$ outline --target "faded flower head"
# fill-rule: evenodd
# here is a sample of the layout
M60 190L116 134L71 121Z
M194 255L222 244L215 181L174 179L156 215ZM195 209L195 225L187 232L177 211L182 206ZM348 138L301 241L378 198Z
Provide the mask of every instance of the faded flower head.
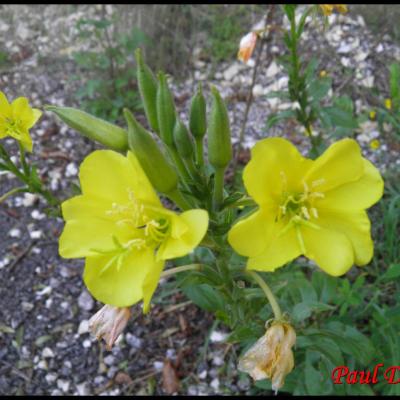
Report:
M242 38L240 42L238 56L237 56L239 60L244 62L246 64L251 57L257 42L257 34L254 32L250 32L243 37Z
M10 104L7 99L4 93L0 90L0 139L5 137L10 136L20 142L27 151L31 152L33 147L32 140L29 134L29 130L37 121L40 117L42 113L40 110L29 107L28 99L24 97L20 97L16 99Z
M292 326L287 323L281 322L275 322L267 330L264 336L263 336L239 359L238 369L243 372L248 373L254 380L271 379L272 383L272 388L276 393L284 384L284 380L287 374L291 372L294 366L294 359L292 349L296 341L296 334Z
M126 307L122 308L114 307L109 305L105 305L95 314L92 317L89 321L89 328L92 334L99 340L104 339L108 350L111 350L112 346L125 328L131 315L130 309Z
M326 16L330 16L333 12L334 11L336 11L343 14L348 12L348 9L346 4L319 4L320 8L321 8L324 15Z

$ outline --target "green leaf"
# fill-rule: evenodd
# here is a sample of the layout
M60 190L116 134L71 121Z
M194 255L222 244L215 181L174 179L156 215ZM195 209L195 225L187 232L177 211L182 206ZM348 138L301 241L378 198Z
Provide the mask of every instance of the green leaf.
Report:
M265 129L267 130L279 122L286 119L294 118L296 117L296 113L292 110L286 110L274 115L271 115L268 119L266 123Z
M388 281L399 277L400 275L400 264L391 264L387 270L381 278L384 281Z
M328 77L324 78L312 80L308 87L308 93L310 97L312 102L318 102L324 98L326 96L330 89L332 84L332 79Z
M207 311L215 312L218 310L224 310L225 304L224 299L220 292L215 289L209 285L205 284L193 286L187 286L183 287L183 291L190 300L201 308Z

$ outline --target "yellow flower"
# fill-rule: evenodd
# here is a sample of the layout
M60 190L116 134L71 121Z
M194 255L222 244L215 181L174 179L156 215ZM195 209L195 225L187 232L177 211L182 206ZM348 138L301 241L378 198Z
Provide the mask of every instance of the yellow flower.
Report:
M208 225L208 215L206 211L198 209L186 211L179 215L163 206L133 153L129 151L127 157L110 150L98 150L86 157L80 168L80 179L82 194L65 201L62 205L62 212L66 223L59 242L59 251L61 256L67 258L86 258L84 274L84 281L92 295L101 302L117 307L127 307L144 299L144 312L148 311L151 298L157 286L159 278L166 260L186 255L198 245L206 233Z
M390 98L384 100L386 101L384 102L385 106L388 110L391 110L392 108L392 102Z
M260 338L239 360L238 369L243 372L250 374L254 380L272 379L272 389L276 392L283 386L286 375L290 373L294 366L294 359L292 349L296 341L296 334L294 330L289 324L282 322L274 322L271 327L267 329L265 335Z
M29 106L28 99L24 97L20 97L16 99L10 104L7 99L4 93L0 90L0 139L5 137L10 136L19 141L27 151L31 152L33 147L32 140L29 134L29 130L39 119L42 113L39 109L33 109Z
M333 12L335 10L339 12L340 13L347 13L348 11L347 5L343 4L319 4L320 8L321 8L324 15L326 16L330 16Z
M290 142L281 138L268 138L256 143L251 152L252 158L243 171L244 184L249 194L259 206L255 212L241 220L232 227L228 235L229 244L240 254L249 257L246 268L263 271L272 271L301 255L305 256L315 261L317 265L331 275L338 276L347 272L354 263L359 266L367 264L373 256L373 244L370 234L370 221L365 210L378 201L383 194L383 181L378 170L367 160L362 157L359 146L355 140L343 139L333 144L316 160L304 158Z
M375 139L371 141L369 145L372 150L377 150L380 146L380 141L377 139Z
M320 77L323 78L327 76L327 71L325 70L321 70L320 73Z
M242 38L240 42L238 55L238 59L244 62L245 64L249 60L252 55L253 52L257 41L257 34L254 32L250 32L243 37Z
M375 120L376 116L376 111L372 110L369 112L369 117L371 120Z

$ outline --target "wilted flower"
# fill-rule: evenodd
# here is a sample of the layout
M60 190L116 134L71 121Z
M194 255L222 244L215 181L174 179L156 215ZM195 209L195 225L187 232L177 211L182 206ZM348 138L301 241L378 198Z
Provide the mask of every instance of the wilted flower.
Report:
M333 144L319 157L315 160L304 158L290 142L281 138L268 138L258 142L251 151L252 158L244 169L243 178L246 190L259 206L258 210L242 219L232 227L228 235L229 244L240 254L248 257L247 268L252 270L271 271L302 255L314 260L318 266L331 275L336 276L344 274L355 264L360 266L368 263L373 255L373 244L370 233L370 223L366 210L381 198L383 191L383 181L378 170L369 161L362 157L358 143L351 139L343 139Z
M66 224L59 240L59 251L61 256L67 258L86 258L84 277L85 284L93 296L103 303L118 307L128 307L143 299L145 313L149 308L151 298L156 288L166 260L183 256L191 252L202 240L208 228L208 215L205 210L195 209L186 211L179 215L163 206L134 154L129 151L127 157L110 150L98 150L86 157L80 167L80 179L82 194L65 201L62 205L62 211Z
M10 136L19 141L27 151L31 152L33 147L32 140L29 134L29 130L37 121L40 117L42 113L40 110L31 108L28 103L28 99L24 97L20 97L16 99L10 104L7 99L4 93L0 90L0 139L5 137Z
M89 321L89 328L92 334L99 340L104 339L108 350L111 350L112 346L122 332L125 328L131 315L129 308L121 308L105 305L97 313L93 315Z
M249 33L242 37L241 41L240 42L238 55L238 59L246 63L251 57L257 42L257 34L254 32L249 32Z
M348 11L347 5L343 4L319 4L320 8L321 8L324 15L326 16L330 16L333 12L335 10L339 12L340 13L347 13Z
M293 328L288 323L280 322L275 322L267 330L264 336L263 336L239 359L238 369L243 372L248 373L254 380L271 379L272 383L272 389L276 392L283 386L286 375L290 373L294 366L294 359L292 349L296 341L296 334Z

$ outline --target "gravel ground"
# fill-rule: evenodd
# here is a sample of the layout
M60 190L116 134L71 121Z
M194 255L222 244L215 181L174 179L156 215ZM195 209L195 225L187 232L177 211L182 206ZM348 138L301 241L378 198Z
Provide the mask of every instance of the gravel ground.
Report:
M187 301L174 287L173 280L163 283L173 293L155 306L148 316L142 316L138 308L133 309L133 317L117 345L109 352L88 334L87 321L100 307L87 292L82 281L83 260L63 260L58 256L57 239L63 227L63 220L46 218L43 200L30 195L18 195L1 204L0 289L0 394L60 395L65 394L165 394L165 381L180 381L179 394L201 394L248 393L250 380L237 375L235 364L235 354L225 342L226 332L215 326L211 317ZM68 78L77 72L70 55L76 36L73 23L83 16L95 16L100 10L94 6L79 6L52 19L45 13L32 13L32 6L4 6L0 7L0 42L12 56L13 64L0 69L0 88L11 99L25 94L36 108L48 104L77 106L73 96L77 85ZM395 60L400 61L400 49L386 36L378 38L370 33L360 16L333 16L324 35L314 27L309 29L303 44L306 54L319 54L322 67L334 78L334 87L356 99L357 111L369 110L374 104L371 98L371 87L375 85L383 93L388 93L386 65ZM32 132L36 152L29 158L39 166L39 173L58 197L70 197L72 183L77 182L78 167L83 158L97 146L68 128L49 113L45 113ZM235 143L239 134L252 68L235 61L221 64L211 77L211 63L194 48L196 70L193 78L180 82L173 81L178 109L185 120L191 94L198 81L209 80L219 88L229 105ZM250 112L246 132L245 147L250 148L258 138L268 136L264 129L266 117L270 112L291 107L274 99L266 99L264 94L287 85L287 80L277 64L264 59L261 73L253 90L255 100ZM399 145L388 132L380 132L375 122L368 121L357 136L365 155L383 171L399 163ZM308 147L307 140L296 126L278 125L268 135L282 135L292 139L304 152ZM18 184L16 180L8 174L1 174L1 194ZM282 53L282 43L272 41L269 51L274 55ZM379 138L381 147L373 151L369 145L373 138ZM343 73L351 68L356 79L343 80ZM11 154L16 150L12 140L4 140ZM208 348L203 352L207 334L211 334Z

